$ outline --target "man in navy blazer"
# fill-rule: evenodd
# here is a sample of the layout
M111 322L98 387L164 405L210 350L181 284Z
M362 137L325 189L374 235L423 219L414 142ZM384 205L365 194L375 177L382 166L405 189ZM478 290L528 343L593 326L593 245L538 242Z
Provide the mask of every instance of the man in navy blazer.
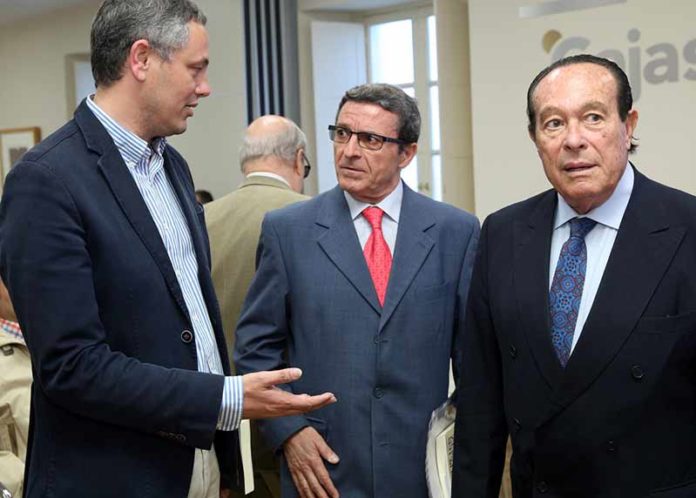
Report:
M684 498L696 496L696 198L649 180L628 162L638 117L626 74L612 61L585 54L560 60L540 72L528 90L529 131L553 189L489 215L484 225L472 282L467 319L468 331L458 396L452 498L497 498L507 436L512 438L511 476L513 497L596 498Z
M189 0L106 0L99 9L92 28L92 65L97 87L96 94L81 104L72 120L23 157L7 177L0 215L0 270L8 287L32 357L34 377L25 497L122 497L219 498L223 490L239 484L237 431L240 419L302 412L332 401L332 395L294 397L273 386L297 378L298 369L231 378L221 322L209 271L210 260L202 207L196 203L191 175L184 160L163 138L183 131L199 100L211 93L207 79L208 45L204 14Z
M270 444L282 453L282 496L373 498L424 498L428 495L425 476L426 433L431 412L447 398L450 359L458 371L465 304L478 233L478 221L472 215L414 192L401 182L400 173L415 157L421 120L415 101L396 86L375 84L356 87L347 92L340 103L335 125L330 126L338 186L316 198L268 214L263 223L257 273L251 285L238 326L234 360L240 372L279 368L288 363L302 367L305 376L291 389L312 390L321 385L335 393L341 403L317 411L312 417L296 416L264 421L260 428ZM381 218L381 227L366 220L376 209Z

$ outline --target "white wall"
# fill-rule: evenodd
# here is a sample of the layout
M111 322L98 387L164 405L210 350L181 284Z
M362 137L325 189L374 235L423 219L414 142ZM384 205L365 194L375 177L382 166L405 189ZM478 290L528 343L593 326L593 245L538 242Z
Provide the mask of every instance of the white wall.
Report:
M89 51L89 28L98 4L94 3L51 13L45 16L3 26L0 33L0 128L39 126L44 137L54 131L66 121L69 111L67 107L65 56L72 53L85 53Z
M589 43L585 50L596 54L610 48L617 50L629 61L627 72L636 91L640 86L640 94L635 106L641 113L636 134L640 141L639 151L632 158L639 169L655 179L696 194L696 128L693 117L696 113L696 40L693 21L696 17L696 3L691 0L620 0L604 6L531 18L520 18L519 7L536 4L568 4L573 3L530 0L469 0L471 55L474 167L477 214L482 217L499 208L527 197L549 187L534 148L526 133L525 98L527 87L536 73L551 62L553 53L574 37L584 37ZM654 47L662 42L675 46L676 81L651 84L645 79L655 79L652 65L666 58L664 50ZM557 30L561 36L548 54L542 46L542 37L551 30ZM633 28L641 32L638 40L630 33ZM666 65L656 71L664 75Z
M4 26L0 33L0 128L40 126L44 137L61 126L72 112L67 106L65 57L69 54L89 52L89 33L92 20L100 2L96 1L86 5L71 8ZM213 94L201 102L185 134L171 139L171 143L181 151L189 162L197 187L208 189L217 197L232 190L241 180L238 162L238 149L246 123L245 70L243 52L243 21L241 1L198 0L208 18L211 64L209 71Z

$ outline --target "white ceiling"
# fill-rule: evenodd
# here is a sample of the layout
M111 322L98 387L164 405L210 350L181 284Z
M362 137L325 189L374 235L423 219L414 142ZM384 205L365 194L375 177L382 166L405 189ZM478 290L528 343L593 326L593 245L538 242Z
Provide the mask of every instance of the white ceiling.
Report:
M298 8L303 11L320 10L351 11L365 11L396 6L415 2L413 0L298 0Z
M89 3L97 0L0 0L0 25L5 25L23 19L76 5ZM303 11L314 10L360 11L384 8L413 2L415 0L298 0L298 8Z
M8 24L23 19L29 18L36 15L43 14L75 5L89 3L95 0L0 0L0 25Z

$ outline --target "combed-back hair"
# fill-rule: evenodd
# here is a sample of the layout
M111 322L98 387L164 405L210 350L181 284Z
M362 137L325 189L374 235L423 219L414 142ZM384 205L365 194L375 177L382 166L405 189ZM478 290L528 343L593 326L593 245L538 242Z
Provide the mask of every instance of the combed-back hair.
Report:
M188 23L192 21L205 26L207 19L195 3L189 0L105 0L98 11L92 25L90 38L92 71L96 86L108 87L121 78L123 69L132 45L136 40L145 39L162 59L168 60L173 52L185 46L189 37Z

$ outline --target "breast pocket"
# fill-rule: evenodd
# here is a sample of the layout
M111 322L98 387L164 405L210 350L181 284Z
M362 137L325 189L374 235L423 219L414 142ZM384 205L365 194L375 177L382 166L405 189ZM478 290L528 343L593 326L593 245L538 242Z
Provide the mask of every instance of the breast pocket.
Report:
M444 283L440 284L418 287L415 289L414 296L417 301L421 303L434 303L440 301L445 301L447 298L451 288L451 283Z
M636 333L659 334L666 334L678 332L688 332L696 329L696 310L675 315L651 317L644 317L639 320L635 330Z

